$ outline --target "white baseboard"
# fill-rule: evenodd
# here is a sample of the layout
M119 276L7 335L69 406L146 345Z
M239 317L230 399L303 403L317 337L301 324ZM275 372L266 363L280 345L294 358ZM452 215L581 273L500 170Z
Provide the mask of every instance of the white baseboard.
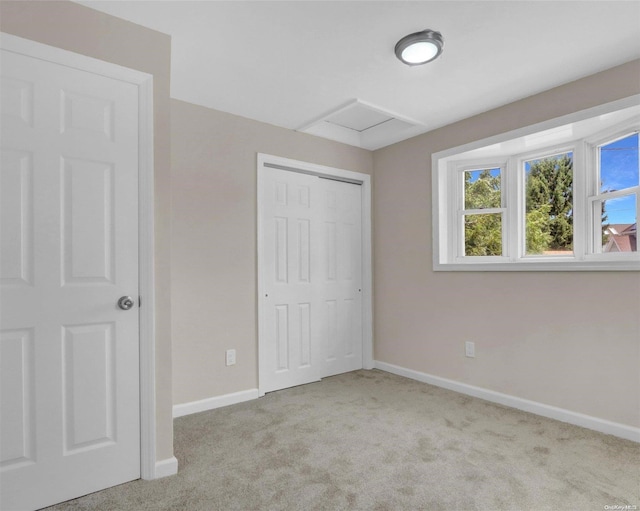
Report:
M173 418L175 418L191 414L214 409L259 398L258 388L214 397L192 402L175 405L173 407Z
M166 459L156 462L155 467L155 471L154 478L157 479L170 476L177 474L178 470L178 460L174 457Z
M424 373L379 361L373 362L377 369L468 395L535 414L597 431L640 443L640 428L625 425L590 416L564 409L490 390Z

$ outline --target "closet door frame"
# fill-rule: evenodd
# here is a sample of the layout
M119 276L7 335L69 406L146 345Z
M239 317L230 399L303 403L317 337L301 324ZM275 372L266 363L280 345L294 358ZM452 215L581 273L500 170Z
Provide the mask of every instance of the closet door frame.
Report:
M263 297L265 296L265 274L263 266L265 241L263 221L261 213L263 209L262 199L264 186L263 170L272 168L322 177L346 182L359 184L362 189L362 301L363 369L374 369L373 348L372 254L371 219L371 176L367 174L270 155L258 152L257 159L257 226L258 274L257 299L258 309L258 337L259 359L258 368L259 396L264 396L265 388L260 361L265 349L265 335L263 331L265 314Z

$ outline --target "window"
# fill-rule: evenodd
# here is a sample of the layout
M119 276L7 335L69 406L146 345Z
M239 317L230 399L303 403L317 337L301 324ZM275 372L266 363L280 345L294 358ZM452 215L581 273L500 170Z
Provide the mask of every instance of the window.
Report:
M546 130L521 130L518 137L502 136L484 143L480 142L435 154L433 158L434 248L434 270L640 270L640 257L637 245L637 218L640 205L640 167L639 154L640 108L636 105L611 110L605 115L590 116L584 113L577 114L571 122L550 122Z
M522 167L525 183L524 197L525 205L525 248L524 252L526 256L573 255L573 152L566 152L555 155L546 155L540 158L523 161Z
M464 204L461 210L462 222L464 233L464 256L503 256L503 215L505 211L501 189L501 168L483 168L483 169L463 170L461 174L463 182L463 198Z
M639 134L635 132L597 144L592 144L591 148L596 164L594 169L588 208L591 214L592 236L590 243L592 252L598 254L616 253L620 254L637 252L637 220L639 175L637 171L639 167Z

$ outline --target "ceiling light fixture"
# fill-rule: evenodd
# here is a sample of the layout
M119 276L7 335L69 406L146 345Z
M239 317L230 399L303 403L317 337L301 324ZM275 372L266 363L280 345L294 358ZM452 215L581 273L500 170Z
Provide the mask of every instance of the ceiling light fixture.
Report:
M395 53L398 59L409 66L422 65L435 59L443 52L444 42L443 37L439 32L427 29L423 31L414 33L406 36L399 40L395 47Z

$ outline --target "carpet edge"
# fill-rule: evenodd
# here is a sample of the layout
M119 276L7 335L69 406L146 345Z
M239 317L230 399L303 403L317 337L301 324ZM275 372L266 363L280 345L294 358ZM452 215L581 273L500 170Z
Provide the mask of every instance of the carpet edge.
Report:
M640 443L640 428L618 423L534 401L529 400L452 380L375 360L374 364L377 369L443 388L488 401L556 420Z

